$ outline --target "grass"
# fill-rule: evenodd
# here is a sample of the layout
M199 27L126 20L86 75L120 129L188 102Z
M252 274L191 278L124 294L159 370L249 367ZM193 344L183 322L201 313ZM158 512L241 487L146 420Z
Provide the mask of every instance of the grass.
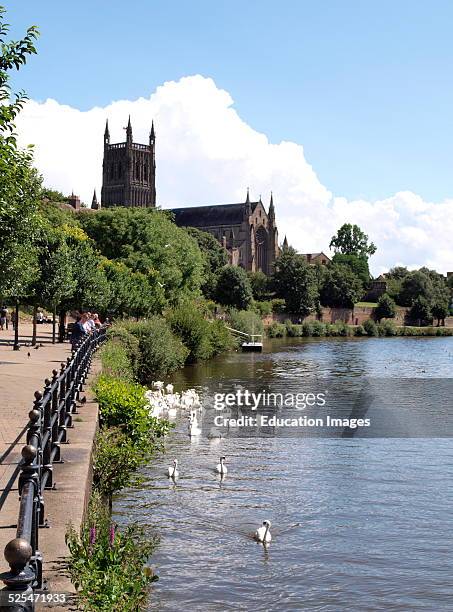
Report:
M358 307L377 307L378 303L376 302L358 302L353 306Z

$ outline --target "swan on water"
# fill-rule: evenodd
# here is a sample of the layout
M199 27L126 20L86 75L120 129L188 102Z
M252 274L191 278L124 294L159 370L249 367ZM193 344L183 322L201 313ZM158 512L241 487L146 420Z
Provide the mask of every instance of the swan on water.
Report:
M179 472L177 468L178 466L178 460L174 458L173 465L174 466L169 466L167 472L168 477L174 479L178 478L179 474Z
M256 530L254 537L255 540L259 542L266 543L272 542L271 541L271 535L270 531L271 523L269 520L264 520L262 526Z
M189 428L188 426L190 436L196 436L201 434L201 429L198 425L198 421L197 419L196 412L195 411L191 411L189 419Z
M170 406L169 408L168 406L167 413L169 418L175 418L177 415L177 408L174 406Z
M216 472L223 475L223 474L227 474L227 467L225 464L226 457L220 457L220 462L216 467Z

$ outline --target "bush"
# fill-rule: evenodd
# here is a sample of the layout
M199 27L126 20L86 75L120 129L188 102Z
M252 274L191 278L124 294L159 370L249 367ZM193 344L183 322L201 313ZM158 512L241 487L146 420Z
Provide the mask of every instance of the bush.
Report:
M275 298L271 300L272 308L272 312L276 314L282 314L286 312L286 303L284 299L280 298Z
M357 336L365 336L366 334L366 332L364 326L360 325L359 325L355 327L354 331L354 335Z
M299 326L296 325L291 322L288 318L285 322L286 334L289 337L297 337L300 335L300 331Z
M140 356L139 344L138 340L125 325L126 324L119 322L121 323L116 323L107 329L107 338L110 342L107 344L115 343L121 346L126 352L127 356L130 361L133 374L137 374L137 370Z
M312 336L317 337L321 337L326 335L326 325L323 323L319 321L314 321L312 324Z
M383 318L391 318L395 317L396 311L396 305L394 300L386 293L385 293L379 298L377 306L375 309L375 315L379 321Z
M189 351L183 344L174 334L164 318L157 316L153 316L147 321L129 324L127 328L139 341L139 348L140 354L138 366L141 381L148 381L157 376L166 375L180 368L185 364Z
M379 336L393 336L397 335L397 331L395 325L393 321L388 320L379 324L378 329Z
M268 301L255 301L255 303L254 304L258 312L261 316L266 316L272 314L273 310L273 306L272 302Z
M124 612L134 612L142 608L146 603L150 583L156 579L151 570L146 564L156 545L156 540L146 540L142 530L134 526L121 531L111 521L110 515L98 495L92 494L90 501L87 517L83 523L79 535L71 525L66 533L66 542L69 548L68 569L72 581L78 592L78 608L88 612L109 612L113 610L120 610Z
M312 336L313 328L312 323L310 322L304 322L302 325L302 336L305 337L310 337Z
M337 321L335 324L337 331L337 336L347 337L347 336L351 335L351 329L347 324L342 321Z
M234 347L234 340L231 334L226 327L225 322L217 320L210 323L209 332L209 340L211 348L211 355L217 355Z
M271 325L267 327L266 331L269 338L280 338L285 337L286 333L286 329L284 324L280 323L274 321Z
M168 430L167 422L150 416L149 411L149 405L144 394L145 389L139 384L115 378L102 374L98 378L93 387L100 410L100 422L102 427L120 427L134 443L147 449L155 439L165 434Z
M372 336L373 337L378 336L378 331L377 326L374 320L370 319L369 319L365 321L363 326L365 331L368 336Z
M263 324L260 317L252 311L240 311L232 309L229 314L229 322L232 328L247 334L263 334Z
M99 352L101 360L103 372L109 375L126 380L132 381L134 371L131 360L125 347L116 341L111 341L104 344Z
M187 358L188 362L193 363L199 360L209 359L212 356L213 352L210 342L210 323L204 318L203 314L195 304L190 302L184 302L172 310L167 315L167 320L172 330L180 339L185 346L189 351Z

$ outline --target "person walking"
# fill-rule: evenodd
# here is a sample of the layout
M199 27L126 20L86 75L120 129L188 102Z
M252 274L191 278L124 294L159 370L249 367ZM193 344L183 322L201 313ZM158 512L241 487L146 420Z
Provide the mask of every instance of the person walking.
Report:
M2 332L5 328L8 329L8 325L7 318L8 312L6 306L3 305L0 309L0 328Z

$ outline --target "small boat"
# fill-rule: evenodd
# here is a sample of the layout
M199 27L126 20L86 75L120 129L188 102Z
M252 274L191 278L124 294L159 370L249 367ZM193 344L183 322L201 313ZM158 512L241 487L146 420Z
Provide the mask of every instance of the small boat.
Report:
M263 348L263 343L261 342L245 342L241 344L241 348L243 352L262 352Z

